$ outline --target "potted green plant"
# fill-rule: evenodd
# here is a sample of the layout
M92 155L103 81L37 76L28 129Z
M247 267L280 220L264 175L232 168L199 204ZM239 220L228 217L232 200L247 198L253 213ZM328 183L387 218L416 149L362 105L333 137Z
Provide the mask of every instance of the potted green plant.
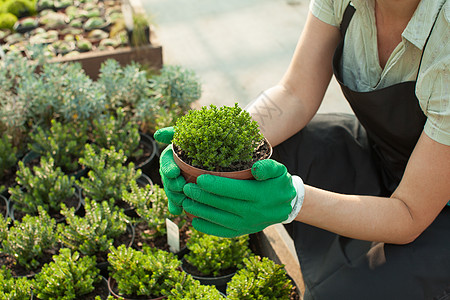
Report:
M218 108L212 104L209 108L204 106L199 110L192 110L186 115L178 119L174 127L175 131L173 140L174 158L182 173L188 182L194 182L199 175L205 173L239 179L252 179L251 167L255 161L270 157L272 150L269 144L260 133L257 122L252 120L250 114L239 107L237 103L232 107L225 106Z
M11 221L10 218L9 218L5 216L5 217L0 218L0 248L1 250L2 241L6 239L8 235L9 225Z
M80 177L86 173L84 171L78 163L78 159L83 156L84 146L88 140L88 125L86 121L77 123L71 123L63 124L53 119L51 122L51 127L49 130L45 130L41 127L37 127L37 132L31 134L32 143L29 144L29 149L41 156L50 155L54 160L56 166L61 167L63 172L72 174L76 177Z
M278 265L267 257L261 258L258 256L252 256L244 260L245 268L243 268L236 273L228 284L227 289L227 299L234 300L267 299L283 299L287 300L294 299L299 299L298 294L296 298L293 294L293 286L290 279L288 277L283 265Z
M187 276L184 285L177 284L170 292L167 298L169 300L182 300L186 299L195 300L211 300L226 299L225 295L217 290L214 286L206 285L202 285L199 281L194 279L190 276Z
M0 194L0 219L6 219L8 216L9 218L9 202L7 198Z
M164 299L177 284L182 285L185 279L185 274L179 268L181 263L172 253L154 248L146 247L141 251L123 246L117 248L113 247L108 255L108 260L110 264L110 276L108 280L110 290L112 295L126 299L132 299L136 298L143 299Z
M28 300L32 298L32 289L33 281L29 280L25 277L15 277L12 275L10 270L6 269L3 265L0 269L0 299Z
M182 269L203 284L215 285L218 290L224 293L226 289L226 285L237 270L243 268L243 260L251 254L249 246L249 235L228 239L205 234L193 229L187 244L189 251L182 259Z
M81 188L84 196L96 201L100 201L114 199L115 203L122 207L126 207L127 203L122 200L122 195L123 191L129 190L132 182L137 180L141 175L141 170L136 170L133 162L125 165L127 158L124 154L123 150L116 151L114 147L107 149L102 148L97 153L91 145L86 144L85 149L84 156L80 158L80 164L89 169L87 177L82 177L76 182Z
M59 248L57 241L55 220L50 217L40 206L39 209L39 216L33 216L26 215L21 222L15 222L12 227L8 230L5 238L2 243L2 247L0 252L7 255L0 256L0 264L5 265L9 268L14 276L32 276L40 271L41 267L52 259L52 255L56 253Z
M134 232L133 227L129 226L129 219L124 215L123 211L117 207L113 206L111 202L104 201L100 202L93 201L87 198L85 201L85 214L83 217L75 215L74 209L69 209L63 205L61 212L66 218L66 224L58 224L57 230L58 234L58 239L63 246L79 252L84 255L95 256L100 268L104 269L108 251L114 245L126 244L126 246L131 246L134 238Z
M35 298L44 300L57 299L99 299L106 300L109 294L106 281L99 273L100 271L96 266L96 262L94 257L87 256L81 257L77 251L72 253L70 249L62 248L58 255L53 255L53 261L48 264L44 265L40 273L36 275L34 287L33 291Z
M136 233L135 246L141 249L144 244L149 246L158 248L167 251L171 251L170 247L167 242L168 238L167 236L166 219L169 219L177 225L179 229L179 242L180 240L179 250L172 250L179 258L186 253L186 242L190 233L190 228L185 215L177 216L170 214L168 207L168 199L163 189L157 185L140 187L136 184L132 184L131 191L125 191L123 194L123 200L127 202L134 207L139 218L135 227Z
M15 181L14 179L18 160L17 153L17 147L14 147L8 136L4 133L0 139L0 194L7 195L7 189L13 185Z
M10 214L14 220L18 220L25 214L35 215L38 211L38 207L40 206L59 222L63 221L63 217L60 213L61 206L64 202L68 207L73 207L77 210L81 207L81 201L79 191L75 186L75 179L64 174L59 167L55 167L53 158L41 157L40 164L31 168L25 166L21 160L19 163L19 169L17 172L16 180L18 185L9 189L10 197L10 205L11 209Z

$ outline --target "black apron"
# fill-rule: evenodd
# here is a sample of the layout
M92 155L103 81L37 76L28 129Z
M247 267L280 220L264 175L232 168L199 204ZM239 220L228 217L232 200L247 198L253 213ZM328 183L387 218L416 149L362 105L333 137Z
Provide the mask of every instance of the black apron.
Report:
M340 193L381 196L390 196L400 181L411 153L423 129L426 120L415 94L415 81L401 83L372 92L357 92L350 89L343 83L340 69L345 33L355 10L350 4L345 12L341 27L342 40L335 52L333 63L334 73L356 116L345 114L319 114L301 131L274 149L274 158L285 164L291 174L297 174L309 185ZM446 207L429 227L412 243L405 245L396 245L351 239L299 222L294 222L286 226L294 241L302 270L306 291L303 299L378 299L410 299L450 299L450 207Z

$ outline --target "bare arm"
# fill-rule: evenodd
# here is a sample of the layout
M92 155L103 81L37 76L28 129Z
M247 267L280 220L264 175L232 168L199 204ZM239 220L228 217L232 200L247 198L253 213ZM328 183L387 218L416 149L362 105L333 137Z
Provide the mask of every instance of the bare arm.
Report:
M423 232L432 222L450 199L450 147L436 142L423 133L420 138L410 158L402 180L397 189L390 198L363 196L346 195L334 193L307 186L305 196L304 204L296 220L352 238L373 241L380 241L398 244L403 244L411 242Z
M279 84L267 90L246 108L255 120L259 123L261 131L273 146L282 142L303 128L311 119L318 110L331 78L332 74L332 57L340 37L338 29L319 20L310 13L291 62L286 73Z

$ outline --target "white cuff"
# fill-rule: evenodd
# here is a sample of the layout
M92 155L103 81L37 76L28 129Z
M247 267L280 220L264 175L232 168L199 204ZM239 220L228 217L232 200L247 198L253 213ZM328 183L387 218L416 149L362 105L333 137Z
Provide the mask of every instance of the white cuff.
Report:
M296 195L292 201L291 202L292 210L288 217L289 218L281 223L283 224L287 224L292 222L296 217L300 211L303 203L305 190L304 185L302 179L298 176L292 176L292 182L296 191Z

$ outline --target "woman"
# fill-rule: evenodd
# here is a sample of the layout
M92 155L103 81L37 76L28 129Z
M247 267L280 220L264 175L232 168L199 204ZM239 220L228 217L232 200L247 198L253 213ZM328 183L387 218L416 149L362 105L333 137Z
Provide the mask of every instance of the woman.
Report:
M173 162L171 149L167 148L161 157L161 173L172 213L180 213L182 208L199 217L193 220L194 227L207 233L222 236L234 236L257 231L277 222L289 223L294 220L289 226L299 258L306 287L305 299L450 299L450 206L446 206L450 198L450 81L449 77L450 55L449 36L450 4L445 0L343 0L312 0L310 14L288 70L278 85L267 90L247 108L259 125L266 138L275 146L274 159L257 162L252 170L256 180L239 181L205 175L199 177L196 184L185 184ZM356 116L342 115L316 115L333 72ZM161 141L170 142L172 129L163 129L154 136Z

